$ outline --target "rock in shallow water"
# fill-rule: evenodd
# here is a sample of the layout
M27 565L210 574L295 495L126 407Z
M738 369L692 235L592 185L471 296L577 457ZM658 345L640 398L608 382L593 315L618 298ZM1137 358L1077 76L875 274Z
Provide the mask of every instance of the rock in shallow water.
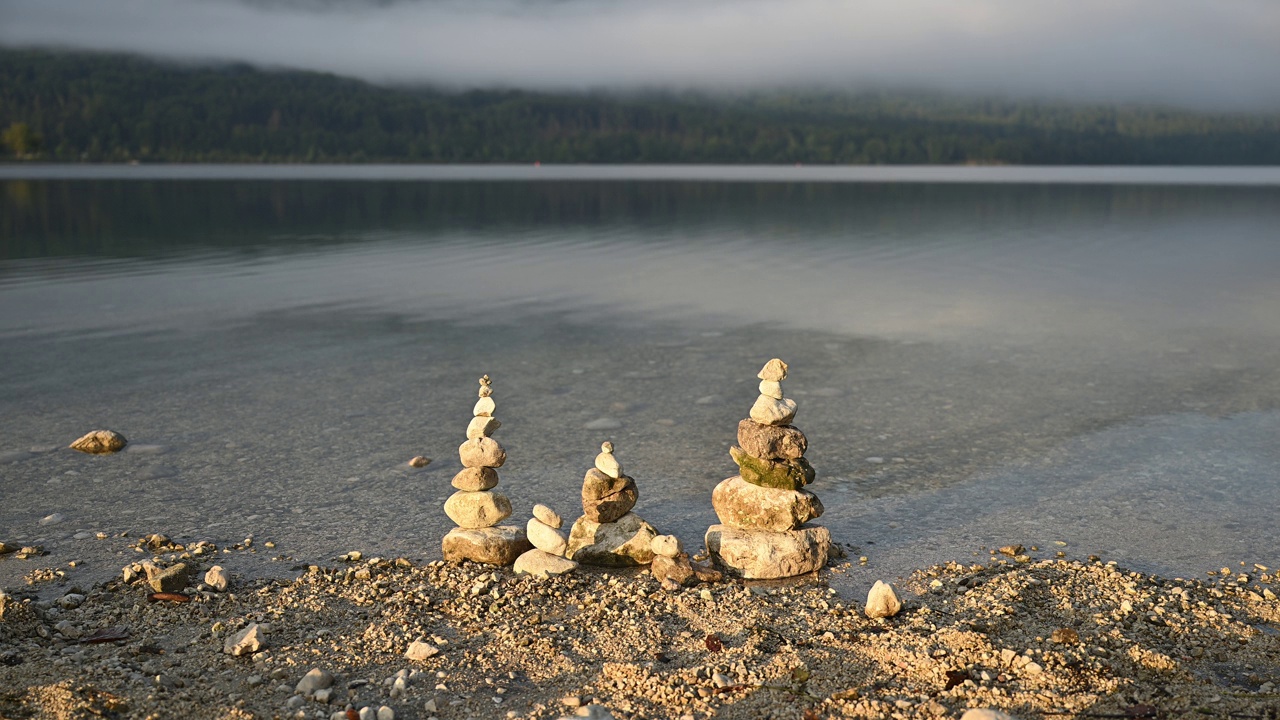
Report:
M787 532L772 532L739 529L725 525L712 525L705 535L706 547L719 564L731 574L747 579L772 579L790 577L818 570L825 565L831 541L829 532L825 527L811 526Z
M901 603L891 585L877 580L870 590L868 594L865 610L865 614L871 618L885 618L895 616L901 609Z
M564 574L570 572L578 567L579 563L535 548L520 555L514 563L513 570L515 574L528 574L541 579Z
M572 525L568 546L567 557L589 565L617 567L647 565L653 560L651 541L658 533L654 527L633 513L627 513L613 523L598 523L582 516Z
M736 476L720 482L713 491L712 500L713 508L723 524L745 530L761 530L773 532L781 532L797 529L806 522L822 515L824 508L817 496L809 492L764 488L744 481L741 477Z
M491 491L482 491L476 492L458 491L451 496L444 505L445 514L460 527L472 529L486 528L494 526L511 515L512 509L509 499L504 495Z
M479 563L498 565L510 565L521 554L532 548L524 533L523 529L515 526L498 526L478 529L455 528L445 535L442 541L442 550L445 561L456 562L467 560Z
M123 435L111 430L99 430L88 433L70 444L69 448L91 454L103 454L116 452L124 448L128 441Z

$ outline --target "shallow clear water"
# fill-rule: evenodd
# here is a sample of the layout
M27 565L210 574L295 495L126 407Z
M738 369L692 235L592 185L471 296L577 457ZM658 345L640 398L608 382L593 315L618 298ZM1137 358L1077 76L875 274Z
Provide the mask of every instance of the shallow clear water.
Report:
M0 186L0 540L44 543L51 563L88 558L85 573L116 571L122 561L73 536L83 530L154 532L235 542L249 533L278 545L249 571L267 571L352 550L432 559L449 524L443 513L479 374L493 376L508 461L500 475L522 521L535 501L575 516L581 480L602 440L609 438L642 492L637 512L696 547L713 516L709 490L734 469L726 451L755 396L755 371L773 355L792 364L787 393L797 399L832 534L870 564L840 578L851 586L937 560L970 558L981 547L1015 542L1116 559L1136 568L1183 575L1246 561L1275 566L1280 370L1280 173L1265 170L925 169L720 169L517 169L291 168L9 168ZM124 432L133 448L114 457L91 457L56 449L99 426ZM15 582L31 565L0 559L0 586ZM403 463L418 453L436 460L418 472ZM621 426L605 432L584 427L605 417Z

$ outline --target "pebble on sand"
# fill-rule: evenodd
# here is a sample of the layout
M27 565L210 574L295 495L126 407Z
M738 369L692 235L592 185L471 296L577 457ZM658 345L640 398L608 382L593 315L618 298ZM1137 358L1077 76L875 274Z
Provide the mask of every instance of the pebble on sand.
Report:
M221 566L215 565L208 570L204 577L204 584L220 592L226 590L228 586L228 577L225 571Z
M224 652L237 657L257 652L266 646L266 637L260 626L256 623L252 623L241 631L228 637L224 644Z
M71 449L90 454L105 454L117 452L124 448L128 441L123 435L111 430L97 430L88 433L70 444Z
M901 603L891 585L877 580L868 594L865 610L865 614L871 618L885 618L895 616L901 609Z
M414 640L409 646L405 653L405 657L411 660L422 661L439 654L440 650L433 645L421 640Z

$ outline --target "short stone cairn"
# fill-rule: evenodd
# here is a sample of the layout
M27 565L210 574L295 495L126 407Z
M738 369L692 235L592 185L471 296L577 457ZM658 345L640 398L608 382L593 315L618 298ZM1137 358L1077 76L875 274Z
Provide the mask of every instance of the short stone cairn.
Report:
M595 461L595 467L586 473L582 489L583 516L575 520L569 535L567 557L585 564L612 567L648 565L654 557L650 541L658 534L655 528L631 511L638 499L638 490L634 479L626 476L613 453L614 449L611 442L604 442Z
M533 517L529 520L525 530L527 538L534 548L522 554L516 559L513 569L516 574L528 574L541 578L565 574L578 567L578 562L563 557L567 550L567 539L560 530L563 524L561 517L553 510L545 505L539 504L533 507Z
M490 436L502 425L493 415L496 407L489 375L480 378L479 398L473 410L474 416L467 429L467 440L458 448L463 470L454 476L452 484L458 491L445 502L444 509L449 518L458 526L445 535L442 542L443 557L449 561L471 560L475 562L497 565L508 565L531 547L522 528L515 526L498 526L513 513L509 498L492 490L498 483L497 469L507 460L505 450Z
M750 417L738 423L738 444L729 451L740 469L739 475L724 480L713 489L712 505L722 524L710 526L705 537L707 549L716 562L728 572L749 579L768 579L788 577L815 571L825 565L831 540L827 528L805 524L821 515L824 507L816 495L801 488L813 481L816 473L804 457L808 441L802 432L791 424L798 406L782 394L781 381L787 377L788 367L781 359L771 359L758 374L760 394L750 412Z
M665 591L674 591L683 586L697 585L701 582L719 582L722 578L721 573L698 563L692 563L679 538L669 535L661 535L652 539L651 546L654 555L650 567L650 573L660 584Z

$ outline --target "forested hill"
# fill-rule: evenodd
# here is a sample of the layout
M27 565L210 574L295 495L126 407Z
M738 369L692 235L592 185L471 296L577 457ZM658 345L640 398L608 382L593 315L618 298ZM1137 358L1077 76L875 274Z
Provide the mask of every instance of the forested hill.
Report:
M1280 115L1212 115L1156 108L1083 106L893 94L772 93L723 98L671 93L641 95L553 94L513 91L452 92L384 87L318 73L261 71L244 66L185 66L116 55L0 50L0 129L8 146L3 157L69 161L205 161L529 163L773 163L1280 164Z

